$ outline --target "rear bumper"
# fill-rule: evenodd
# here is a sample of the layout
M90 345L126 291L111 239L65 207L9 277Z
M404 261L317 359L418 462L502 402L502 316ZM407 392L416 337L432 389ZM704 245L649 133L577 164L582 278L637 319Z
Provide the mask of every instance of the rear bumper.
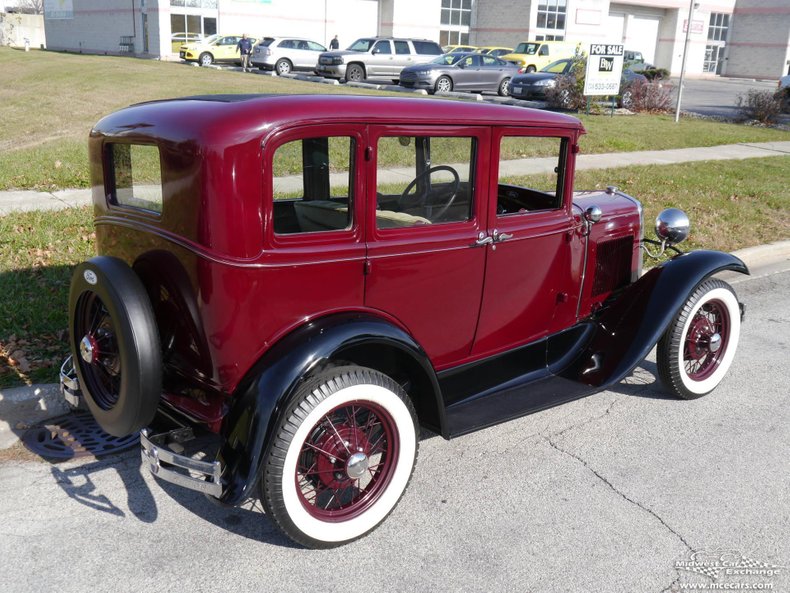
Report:
M170 446L180 446L180 442L193 438L191 429L182 429L156 434L149 428L145 428L140 432L142 462L150 471L153 475L165 481L218 498L222 495L221 477L222 473L222 467L219 461L208 462L197 460L174 451Z

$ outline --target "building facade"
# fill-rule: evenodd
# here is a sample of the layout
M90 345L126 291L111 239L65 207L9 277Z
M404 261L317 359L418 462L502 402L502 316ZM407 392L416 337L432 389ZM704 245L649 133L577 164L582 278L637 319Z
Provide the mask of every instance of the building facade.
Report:
M123 53L175 60L180 33L215 34L282 35L306 37L327 45L332 36L339 35L342 48L362 36L387 35L432 39L444 44L459 44L513 46L523 40L550 40L623 43L627 50L640 51L646 61L676 73L680 71L687 30L689 30L688 75L778 78L790 69L790 0L541 0L45 0L46 41L50 49L114 54Z

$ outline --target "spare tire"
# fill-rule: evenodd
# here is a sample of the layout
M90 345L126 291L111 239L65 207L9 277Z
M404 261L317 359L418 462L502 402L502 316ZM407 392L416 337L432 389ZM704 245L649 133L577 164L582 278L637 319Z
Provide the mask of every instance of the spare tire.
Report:
M77 266L72 277L69 298L69 314L70 344L74 365L85 402L99 425L109 434L120 437L136 432L153 420L160 398L162 381L162 364L159 337L151 304L141 281L132 269L120 259L99 255Z

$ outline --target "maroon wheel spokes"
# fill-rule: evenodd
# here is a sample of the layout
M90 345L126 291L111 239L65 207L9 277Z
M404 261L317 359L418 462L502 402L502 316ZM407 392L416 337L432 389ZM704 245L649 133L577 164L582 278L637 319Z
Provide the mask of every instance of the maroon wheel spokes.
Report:
M302 503L311 515L322 520L335 521L347 520L359 515L371 506L386 488L394 472L398 451L398 439L394 421L386 410L370 402L352 402L333 409L316 423L303 444L298 459L295 478Z
M109 312L99 296L94 293L86 293L80 298L75 314L74 338L79 340L79 360L88 392L102 409L109 410L116 404L120 396L121 378L121 367L115 329Z
M727 349L730 323L727 307L720 300L711 300L699 309L690 323L684 346L684 368L689 378L696 381L700 381L710 377L718 367Z

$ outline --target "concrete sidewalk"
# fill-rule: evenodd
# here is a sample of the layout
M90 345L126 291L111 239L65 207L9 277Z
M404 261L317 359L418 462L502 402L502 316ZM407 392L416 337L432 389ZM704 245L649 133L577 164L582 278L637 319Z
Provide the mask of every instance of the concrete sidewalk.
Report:
M698 161L735 160L785 155L790 156L790 140L779 142L747 143L653 151L628 152L581 155L577 158L576 170L606 169L636 165L663 165ZM91 198L91 189L73 189L54 192L18 191L10 191L0 192L0 216L15 212L43 210L57 210L90 204ZM546 158L532 158L508 161L508 171L512 174L517 173L523 175L551 172L556 165L556 159Z

